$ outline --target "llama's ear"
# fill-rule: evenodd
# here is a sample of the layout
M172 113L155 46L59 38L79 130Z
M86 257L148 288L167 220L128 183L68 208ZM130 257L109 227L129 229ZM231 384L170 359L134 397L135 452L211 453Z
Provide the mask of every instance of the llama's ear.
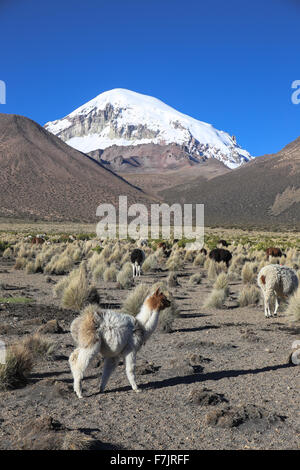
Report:
M158 287L154 294L154 295L158 296L156 295L159 295L160 291L159 293L160 289L159 287Z

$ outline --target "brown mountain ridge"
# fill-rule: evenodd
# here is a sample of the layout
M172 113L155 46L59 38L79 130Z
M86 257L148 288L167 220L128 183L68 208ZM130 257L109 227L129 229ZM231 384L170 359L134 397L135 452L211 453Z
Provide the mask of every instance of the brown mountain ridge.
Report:
M255 228L273 230L278 230L282 228L300 230L300 137L275 154L259 157L239 168L227 173L209 180L200 176L188 183L180 184L159 192L160 196L170 203L178 202L183 203L200 203L205 205L205 225L210 226L248 228Z
M31 219L75 221L86 222L97 222L96 209L100 203L110 203L118 205L118 195L127 195L129 204L138 202L148 204L151 200L143 191L131 184L90 157L74 149L33 121L22 116L7 114L0 114L0 216Z

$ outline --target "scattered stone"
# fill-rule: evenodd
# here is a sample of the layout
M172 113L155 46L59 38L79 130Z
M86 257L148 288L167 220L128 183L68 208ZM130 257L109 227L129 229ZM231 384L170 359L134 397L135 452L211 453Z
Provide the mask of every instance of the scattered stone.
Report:
M284 421L285 417L272 413L267 410L252 404L248 404L244 405L239 405L234 407L228 406L224 408L213 410L206 414L205 419L206 424L213 426L216 426L224 428L232 428L247 424L266 429L271 425L279 421Z
M195 389L190 392L188 397L190 402L191 402L198 405L205 406L213 405L214 406L220 403L224 402L228 402L228 400L223 396L225 395L221 394L215 393L208 389L204 388L199 390Z

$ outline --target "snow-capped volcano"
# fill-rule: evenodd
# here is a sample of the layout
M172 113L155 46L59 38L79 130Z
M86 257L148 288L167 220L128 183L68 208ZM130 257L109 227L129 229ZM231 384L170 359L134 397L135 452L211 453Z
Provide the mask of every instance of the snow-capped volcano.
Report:
M64 118L45 124L46 129L59 137L72 147L86 153L101 151L112 146L123 147L156 144L160 146L169 146L174 144L184 150L186 157L193 164L211 158L216 158L230 168L235 168L252 158L249 153L237 144L235 138L223 131L215 129L212 125L195 119L176 110L156 98L124 89L114 89L101 94L72 112Z

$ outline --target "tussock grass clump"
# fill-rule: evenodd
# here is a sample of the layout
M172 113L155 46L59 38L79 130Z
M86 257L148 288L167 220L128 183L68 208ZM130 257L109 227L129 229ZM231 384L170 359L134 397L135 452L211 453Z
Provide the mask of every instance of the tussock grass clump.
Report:
M26 264L25 271L27 274L31 274L36 272L35 267L35 263L32 261L30 261Z
M121 289L128 289L134 285L133 278L132 268L131 263L127 262L123 266L121 270L118 274L116 279L118 284Z
M38 333L33 334L35 335L31 335L27 337L23 340L23 343L24 347L30 351L34 358L46 357L50 356L54 349L55 345L42 336Z
M207 272L207 278L211 281L215 280L217 277L217 271L216 262L210 259Z
M19 270L23 269L27 262L27 259L24 257L17 257L15 262L14 269Z
M168 277L167 278L167 285L168 287L173 288L179 286L179 284L177 278L177 274L174 272L170 272Z
M213 287L217 290L224 290L226 295L226 297L229 293L229 286L228 275L225 273L220 273L217 277Z
M206 257L204 253L199 253L195 258L193 264L195 266L203 266L206 260Z
M243 288L239 293L238 300L239 306L242 307L259 304L260 300L260 289L258 288L254 285L249 285L244 287Z
M189 280L189 284L195 284L197 285L201 283L203 278L203 275L200 273L196 273L192 275Z
M9 247L5 249L2 255L3 257L3 258L7 259L11 259L13 256L13 252L11 248Z
M62 307L80 311L84 303L88 298L90 291L87 272L86 262L83 262L80 267L77 274L72 276L63 291L61 301Z
M184 262L188 262L193 263L197 255L197 252L194 250L190 250L186 251L186 253L184 257Z
M124 254L123 255L121 259L120 264L122 267L125 263L130 262L130 252L128 251Z
M286 315L293 318L294 321L300 321L300 287L298 287L297 291L291 296L288 302L288 306L286 311Z
M114 282L118 279L117 278L118 271L115 265L110 265L112 266L107 267L103 273L103 280L106 282Z
M167 260L166 264L166 268L170 271L178 271L182 269L184 265L183 259L182 258L180 254L174 254Z
M227 296L226 291L223 289L213 289L212 291L203 305L204 308L211 308L222 309L224 305L224 302Z
M145 299L149 293L149 286L146 284L142 283L138 285L137 285L133 291L127 296L123 304L123 310L124 312L129 314L135 316L139 313L142 305Z
M70 272L74 265L74 263L73 259L68 255L63 253L60 255L55 255L45 267L44 272L48 274L56 274L61 275Z
M142 266L142 270L146 273L147 272L152 271L158 268L158 263L157 256L156 254L152 254L146 258Z
M34 365L37 360L52 353L54 346L45 339L40 334L34 334L36 335L29 336L17 343L8 347L6 352L5 363L0 365L0 390L7 390L17 388L26 384L30 373Z
M105 261L102 261L94 268L93 273L93 278L94 282L98 282L101 280L103 280L103 275L105 271L109 266L108 265Z
M256 263L246 262L243 267L241 273L242 280L243 284L252 284L256 282Z
M17 388L26 384L28 376L32 369L33 365L33 356L29 349L27 348L22 344L13 345L8 348L6 354L5 363L0 365L0 390L7 390Z

